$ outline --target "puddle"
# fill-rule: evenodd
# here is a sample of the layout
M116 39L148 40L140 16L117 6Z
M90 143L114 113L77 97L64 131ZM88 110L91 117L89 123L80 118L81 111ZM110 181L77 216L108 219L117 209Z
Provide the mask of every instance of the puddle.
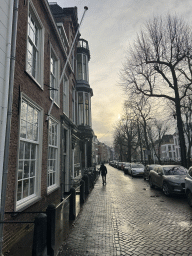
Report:
M125 225L120 225L119 228L120 228L122 232L129 233L133 231L134 230L134 226L133 228L132 226L128 224L123 224Z
M181 227L186 228L190 228L191 226L191 222L187 221L183 221L176 223Z

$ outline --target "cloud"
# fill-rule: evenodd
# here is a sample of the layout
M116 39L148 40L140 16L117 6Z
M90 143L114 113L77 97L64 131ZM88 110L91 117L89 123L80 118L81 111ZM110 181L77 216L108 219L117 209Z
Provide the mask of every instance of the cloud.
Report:
M91 59L89 64L90 80L90 86L92 87L94 95L92 98L92 111L93 129L98 138L109 142L113 140L112 133L114 124L118 119L118 115L122 113L122 108L123 102L126 97L120 87L117 86L119 81L119 72L122 67L127 47L136 39L137 34L148 20L156 15L166 15L166 13L183 15L186 20L186 22L191 23L192 0L137 0L98 0L94 1L88 0L58 0L57 3L62 7L70 7L77 6L79 14L79 22L84 10L83 6L87 5L89 9L86 14L80 30L82 37L88 40L91 54Z

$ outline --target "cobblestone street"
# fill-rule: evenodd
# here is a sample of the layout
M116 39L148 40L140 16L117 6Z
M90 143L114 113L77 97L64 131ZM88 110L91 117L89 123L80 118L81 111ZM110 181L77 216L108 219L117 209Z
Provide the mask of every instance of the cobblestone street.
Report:
M87 255L111 256L116 255L173 255L192 255L192 210L188 205L185 197L165 197L161 190L155 189L150 189L148 182L140 178L136 178L126 175L121 171L107 165L108 172L107 177L107 185L103 187L100 177L77 218L74 223L68 238L64 243L60 251L59 256L70 255L76 255L80 256Z

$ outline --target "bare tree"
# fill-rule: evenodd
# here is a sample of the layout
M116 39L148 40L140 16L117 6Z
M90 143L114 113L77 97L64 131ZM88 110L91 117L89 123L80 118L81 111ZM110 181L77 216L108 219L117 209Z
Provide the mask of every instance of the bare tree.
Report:
M137 149L137 142L136 144L137 138L137 129L135 116L132 110L132 108L131 110L125 102L124 107L124 114L122 118L123 126L124 139L126 148L127 161L130 162L132 161L132 156L136 154L135 153Z
M161 164L161 147L163 140L164 135L166 134L169 128L169 127L168 123L164 123L163 121L155 119L155 120L151 121L154 123L152 125L148 127L148 133L152 148L153 148L154 155L157 157L159 163Z
M148 100L148 99L143 97L139 98L132 97L129 101L125 102L125 106L130 109L131 109L134 114L136 122L137 122L137 132L138 144L140 148L141 158L141 162L143 159L143 148L145 148L144 151L145 156L147 153L148 157L148 161L150 164L151 158L151 157L149 153L150 151L150 143L148 133L148 126L149 122L151 119L151 105Z
M119 159L122 161L126 161L131 162L132 160L132 156L135 155L136 147L137 147L136 143L137 139L137 130L136 123L134 118L130 112L126 107L124 107L124 111L122 117L116 125L114 131L114 147L119 155Z
M191 93L192 77L192 35L190 29L182 19L175 16L173 17L169 15L164 19L158 17L148 22L143 30L137 38L134 44L130 49L127 56L126 62L121 73L124 88L131 94L140 94L149 97L163 98L173 102L174 104L177 120L177 125L180 141L181 155L182 165L186 166L186 152L183 127L181 112L181 102L187 95Z
M113 141L114 147L116 154L118 154L119 158L118 160L122 161L123 151L123 146L124 140L122 131L119 126L119 124L117 124L114 131L114 143Z

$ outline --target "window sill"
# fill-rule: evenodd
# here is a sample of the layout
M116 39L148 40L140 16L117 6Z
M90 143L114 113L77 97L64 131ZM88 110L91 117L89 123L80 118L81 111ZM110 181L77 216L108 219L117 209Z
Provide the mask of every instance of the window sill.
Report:
M25 72L36 85L42 90L44 90L43 86L39 84L39 83L34 77L29 74L31 73L28 73L25 69Z
M60 186L56 185L54 185L47 188L47 195L48 195L60 188Z
M34 197L28 197L26 198L20 202L16 202L16 207L15 211L18 212L18 211L22 211L28 208L32 205L36 203L41 200L41 197L37 196L32 196Z

